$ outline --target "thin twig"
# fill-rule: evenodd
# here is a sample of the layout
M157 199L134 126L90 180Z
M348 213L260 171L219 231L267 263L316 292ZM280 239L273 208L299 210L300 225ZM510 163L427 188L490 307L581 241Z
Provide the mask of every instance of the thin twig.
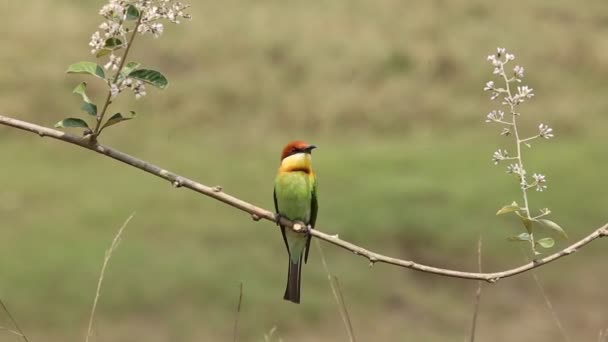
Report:
M66 142L94 151L169 181L176 187L185 187L248 213L256 220L265 219L275 223L275 214L223 192L222 188L218 186L211 187L194 181L112 148L93 142L88 139L68 133L0 115L0 124L16 128L33 133L43 137L47 136L59 140ZM474 280L483 280L493 284L501 279L523 273L574 253L596 239L608 236L608 223L573 244L555 253L520 266L500 272L486 273L466 272L429 266L406 260L394 258L370 251L364 248L341 239L337 236L324 233L318 229L311 230L310 235L366 258L372 263L380 262L424 272L443 276ZM293 227L293 222L281 217L280 222L282 226Z
M0 299L0 305L6 313L12 324L15 327L16 331L14 330L3 327L0 327L0 329L5 330L16 335L21 337L25 342L29 342L28 338L26 336L8 309L4 302Z
M239 288L239 297L237 307L236 314L233 331L233 341L236 342L238 341L238 329L241 307L243 295L243 284L241 281Z
M471 327L470 337L469 342L475 342L476 328L478 315L482 290L482 285L483 285L482 281L478 281L478 285L475 296L473 317ZM477 250L477 256L478 272L481 273L482 271L482 238L481 233L478 239Z
M342 288L339 280L337 276L334 276L334 279L337 290L338 293L340 298L340 302L345 314L347 326L347 328L349 332L349 336L353 342L355 341L354 331L350 317L349 313L348 313L346 305L343 294Z
M120 238L124 230L130 221L133 217L135 213L132 213L126 220L120 228L114 238L109 249L106 250L103 264L100 273L98 280L96 292L93 303L89 320L87 332L85 342L88 342L90 337L92 333L93 323L97 305L106 268L113 253L118 246L120 242Z
M338 306L340 314L346 329L350 342L354 342L356 341L353 329L348 312L343 297L338 281L338 278L334 276L333 280L321 246L318 240L315 240L316 245L325 271L327 275L327 278L333 294L335 300Z
M569 342L570 340L560 319L556 311L553 306L551 301L546 292L536 272L532 269L531 274L537 287L542 296L546 306L548 310L551 314L554 321L559 330L562 337L565 342ZM524 256L524 260L528 260L525 252L522 247L521 251Z

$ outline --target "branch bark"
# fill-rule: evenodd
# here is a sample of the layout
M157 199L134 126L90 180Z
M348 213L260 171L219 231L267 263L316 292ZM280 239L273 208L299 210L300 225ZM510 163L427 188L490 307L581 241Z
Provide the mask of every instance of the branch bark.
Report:
M82 137L31 123L0 115L0 124L37 134L41 137L49 137L76 145L104 155L169 181L176 187L184 187L207 196L248 213L255 220L265 219L274 222L276 214L223 192L221 186L207 186L107 146L101 145L89 136ZM387 256L374 252L339 238L338 235L331 235L316 229L312 230L310 234L315 237L368 259L370 266L377 262L384 263L442 276L473 280L482 280L490 283L528 271L549 263L566 256L570 255L598 238L608 236L608 222L585 237L560 251L517 267L503 271L488 273L478 272L478 273L439 268L418 263L413 261L400 259ZM293 227L294 222L281 218L281 224L288 227Z

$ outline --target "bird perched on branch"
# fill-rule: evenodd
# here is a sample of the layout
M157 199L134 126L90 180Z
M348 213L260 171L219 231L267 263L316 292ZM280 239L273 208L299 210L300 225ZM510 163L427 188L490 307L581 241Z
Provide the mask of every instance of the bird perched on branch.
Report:
M316 146L300 141L293 141L286 145L282 152L280 166L275 180L274 193L274 200L277 224L281 227L282 236L286 246L289 258L288 279L284 299L296 303L300 303L300 291L302 259L307 263L311 237L309 232L315 225L318 210L316 178L311 165L311 152ZM297 223L293 229L281 225L279 220L283 217Z

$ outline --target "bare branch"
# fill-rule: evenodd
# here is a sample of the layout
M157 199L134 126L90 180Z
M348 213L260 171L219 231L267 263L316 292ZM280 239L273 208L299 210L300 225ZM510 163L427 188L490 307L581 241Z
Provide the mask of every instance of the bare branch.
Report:
M474 303L474 309L472 322L471 327L470 337L469 341L474 342L475 340L476 328L482 290L482 281L478 281L478 286L476 292ZM478 272L482 273L482 237L480 233L477 245L477 256Z
M275 222L275 213L261 208L223 192L222 188L218 186L210 187L181 176L152 164L91 140L90 136L82 137L19 120L0 115L0 124L31 132L43 137L49 137L77 145L104 155L164 179L168 181L176 187L184 187L202 194L249 213L254 220L264 219ZM493 283L501 279L513 276L541 266L571 254L598 238L608 236L608 224L605 224L580 240L558 252L511 269L499 272L487 273L478 273L439 268L420 264L413 261L394 258L373 252L344 240L339 239L337 235L326 234L316 228L309 233L315 237L328 242L366 258L372 263L380 262L424 272L443 276L474 280L482 280ZM292 227L294 223L282 217L280 222L283 226Z
M108 263L111 258L112 254L119 245L121 236L124 230L130 221L133 217L135 213L132 213L126 220L123 224L119 229L112 242L109 248L106 250L103 264L99 275L97 287L93 303L89 320L88 325L87 333L85 338L85 342L88 342L92 332L94 318L103 280L104 276Z

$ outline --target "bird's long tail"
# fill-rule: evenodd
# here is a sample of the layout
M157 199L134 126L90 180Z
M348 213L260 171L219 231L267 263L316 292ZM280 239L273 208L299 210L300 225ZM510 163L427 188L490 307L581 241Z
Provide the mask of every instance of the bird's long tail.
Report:
M287 284L284 296L284 299L296 303L300 303L300 290L301 272L302 258L300 257L299 261L295 263L290 258L289 261L288 275Z

